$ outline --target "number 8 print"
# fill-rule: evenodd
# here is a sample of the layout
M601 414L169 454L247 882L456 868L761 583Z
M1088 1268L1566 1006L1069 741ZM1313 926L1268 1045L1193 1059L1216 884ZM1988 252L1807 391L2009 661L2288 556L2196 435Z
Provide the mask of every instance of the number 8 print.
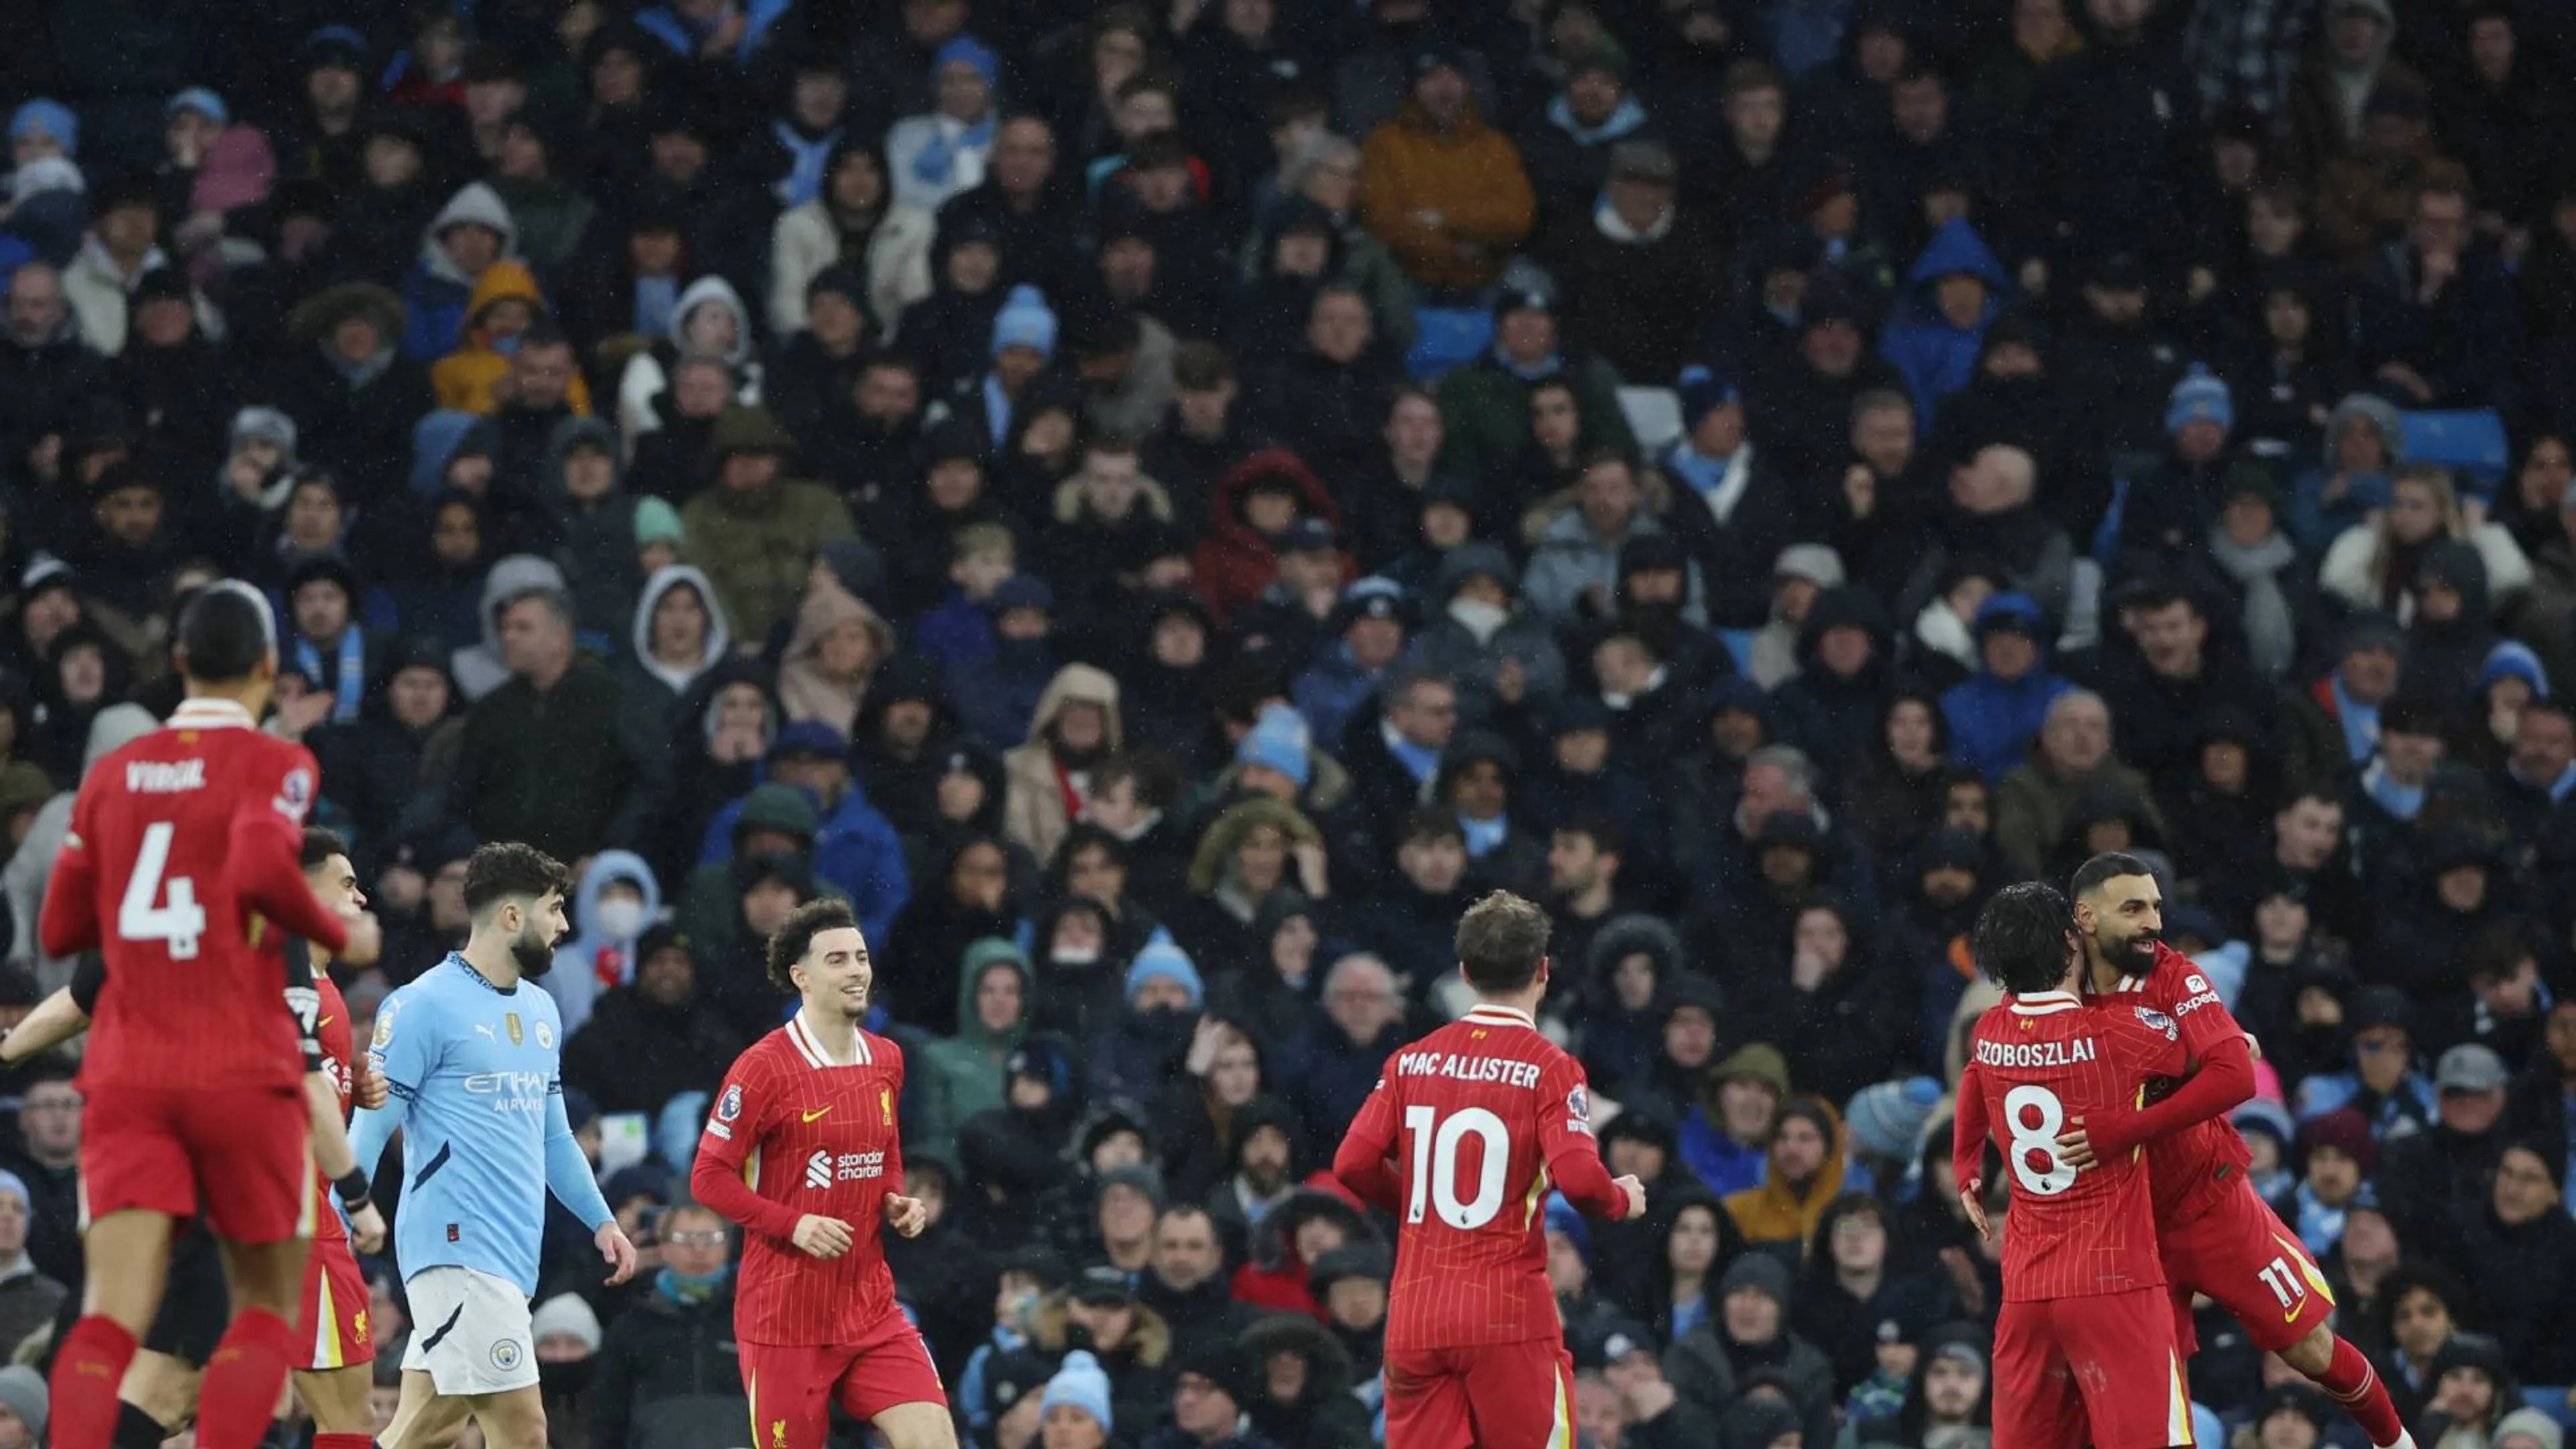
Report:
M2009 1160L2013 1171L2023 1187L2034 1195L2052 1196L2066 1191L2075 1182L2079 1170L2062 1158L2055 1140L2066 1120L2062 1101L2048 1088L2036 1085L2021 1085L2006 1093L2003 1103L2006 1126L2010 1136ZM2045 1157L2050 1167L2045 1173L2035 1170L2029 1158L2034 1154ZM2024 1109L2035 1110L2037 1122L2025 1122Z

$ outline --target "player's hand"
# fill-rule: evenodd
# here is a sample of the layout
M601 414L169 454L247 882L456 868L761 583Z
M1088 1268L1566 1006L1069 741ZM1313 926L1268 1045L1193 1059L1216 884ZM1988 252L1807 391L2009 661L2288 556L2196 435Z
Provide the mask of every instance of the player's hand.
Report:
M884 1214L887 1225L905 1239L916 1237L930 1224L926 1203L916 1197L890 1194L884 1200Z
M1982 1200L1982 1179L1971 1179L1962 1184L1959 1196L1966 1219L1975 1230L1981 1241L1992 1241L1993 1234Z
M638 1251L623 1230L613 1220L602 1225L594 1235L594 1241L604 1260L611 1265L612 1271L606 1282L608 1286L619 1286L631 1279L639 1269Z
M1646 1209L1646 1195L1644 1185L1634 1174L1621 1176L1613 1180L1615 1185L1627 1205L1621 1221L1634 1220L1642 1217Z
M375 964L382 950L382 931L380 923L372 913L361 911L347 917L348 929L346 946L336 956L338 962L361 968Z
M848 1224L837 1219L808 1213L800 1219L792 1235L792 1243L810 1256L825 1261L836 1259L849 1251L853 1241L852 1231Z
M378 1207L370 1199L350 1215L350 1242L358 1253L372 1255L382 1251L386 1235L386 1226Z
M2099 1159L2094 1150L2089 1132L2084 1125L2085 1119L2079 1115L2070 1121L2065 1131L2061 1132L2055 1140L2060 1159L2068 1166L2080 1171L2089 1170L2099 1165Z
M2245 1032L2241 1034L2252 1059L2259 1062L2263 1059L2262 1047L2256 1036L2250 1032Z
M372 1058L368 1058L358 1073L352 1092L352 1101L357 1108L370 1110L383 1108L389 1099L389 1082Z

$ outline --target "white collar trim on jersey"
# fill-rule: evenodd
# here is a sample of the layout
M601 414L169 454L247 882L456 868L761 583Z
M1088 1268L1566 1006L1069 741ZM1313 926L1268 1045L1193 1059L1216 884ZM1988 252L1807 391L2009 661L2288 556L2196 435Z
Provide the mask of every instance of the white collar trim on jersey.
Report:
M1513 1025L1536 1030L1535 1021L1529 1014L1513 1007L1490 1003L1480 1003L1469 1010L1461 1019L1488 1025Z
M813 1031L805 1024L805 1013L801 1010L787 1022L785 1029L788 1039L808 1065L820 1069L871 1065L872 1057L864 1029L853 1027L855 1058L848 1061L834 1060Z
M167 722L172 728L255 728L256 722L248 710L236 701L214 697L192 697L184 700Z
M2064 991L2049 991L2029 994L2015 998L2011 1007L2016 1013L2033 1016L2044 1015L2081 1008L2082 1002L2072 993Z

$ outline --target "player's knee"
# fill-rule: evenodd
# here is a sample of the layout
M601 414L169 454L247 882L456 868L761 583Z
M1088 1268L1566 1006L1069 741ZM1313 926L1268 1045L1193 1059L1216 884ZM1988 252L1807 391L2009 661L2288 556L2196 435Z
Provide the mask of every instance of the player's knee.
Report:
M906 1405L905 1409L920 1411L881 1416L874 1424L890 1449L958 1449L958 1441L952 1419L936 1405Z
M495 1396L479 1406L474 1417L482 1431L488 1449L547 1449L547 1421L539 1391L532 1386L526 1389Z
M2319 1325L2297 1342L2282 1350L2280 1356L2292 1369L2313 1380L2321 1377L2330 1369L2334 1356L2335 1336L2329 1326Z

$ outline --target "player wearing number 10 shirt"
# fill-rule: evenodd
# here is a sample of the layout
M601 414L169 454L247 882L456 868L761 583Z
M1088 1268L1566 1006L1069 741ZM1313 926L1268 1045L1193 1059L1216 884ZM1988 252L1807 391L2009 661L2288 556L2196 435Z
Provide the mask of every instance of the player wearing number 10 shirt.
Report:
M1397 1052L1344 1139L1333 1163L1337 1178L1363 1199L1398 1216L1401 1224L1385 1332L1386 1449L1570 1449L1574 1442L1571 1365L1547 1272L1541 1211L1551 1185L1588 1214L1618 1220L1643 1213L1644 1191L1634 1178L1611 1179L1591 1133L1585 1074L1572 1058L1538 1033L1531 1013L1548 986L1547 918L1531 903L1498 891L1468 910L1457 932L1457 955L1479 1003L1463 1017Z
M2056 1138L2069 1122L2116 1113L2134 1102L2148 1077L2182 1075L2186 1056L2172 1021L2126 1003L2091 1007L2073 991L2081 962L2065 897L2045 884L2025 883L2001 891L1980 916L1972 936L1976 960L2010 994L1977 1021L1959 1091L1952 1158L1960 1183L1976 1179L1990 1121L2004 1157L2010 1190L2003 1262L2004 1300L1995 1335L1994 1449L2166 1449L2193 1443L2190 1408L2157 1249L2148 1168L2136 1150L2081 1170L2063 1159Z

